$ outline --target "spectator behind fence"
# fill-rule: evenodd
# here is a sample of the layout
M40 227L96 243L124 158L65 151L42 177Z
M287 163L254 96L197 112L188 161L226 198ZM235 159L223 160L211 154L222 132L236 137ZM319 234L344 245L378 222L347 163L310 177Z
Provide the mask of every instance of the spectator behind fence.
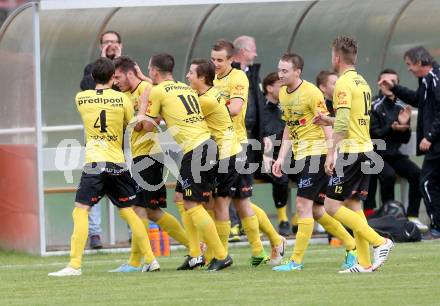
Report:
M285 126L285 122L282 118L282 112L279 105L279 92L281 84L279 80L277 72L272 72L265 77L263 81L263 89L266 99L266 104L264 108L263 123L263 142L264 146L263 165L264 174L262 178L272 184L272 195L277 212L279 225L278 230L280 235L287 236L291 234L290 226L286 210L287 206L289 187L288 188L289 180L288 175L283 173L280 178L272 175L271 170L272 161L278 158L279 151L283 133Z
M380 88L389 89L399 99L418 108L417 129L417 155L425 155L421 170L420 187L431 221L431 234L433 238L440 238L440 67L430 53L423 46L419 46L410 49L405 52L403 58L409 70L414 76L418 78L418 89L414 91L398 84L394 84L390 78L383 78L379 83Z
M333 93L336 81L337 81L338 77L336 73L329 71L323 70L318 73L318 74L316 78L316 86L320 89L324 96L327 109L329 112L329 116L334 117L335 117L335 114L333 106Z
M419 188L420 168L405 155L398 151L401 145L409 142L411 135L410 123L411 111L411 107L405 104L393 94L390 90L381 85L379 95L372 105L370 127L370 132L372 139L380 139L385 141L386 145L386 149L376 151L383 158L384 166L382 170L377 176L380 182L380 190L382 203L395 199L394 187L396 179L396 174L409 181L409 202L407 212L408 219L414 223L423 232L428 231L428 227L418 219L420 203L422 196ZM394 85L399 83L399 76L393 69L385 69L379 75L378 79L379 83L385 78L392 81ZM374 197L376 193L377 182L377 178L373 177L370 181L369 192Z
M121 56L123 46L120 34L115 31L106 31L100 35L100 41L101 57L112 59L112 60ZM101 204L99 203L91 207L88 218L89 229L89 240L90 248L94 249L98 249L102 248L101 236L102 232L101 221ZM80 84L81 90L95 89L96 84L92 76L93 67L93 63L89 63L84 69L84 74ZM119 90L114 84L112 89Z

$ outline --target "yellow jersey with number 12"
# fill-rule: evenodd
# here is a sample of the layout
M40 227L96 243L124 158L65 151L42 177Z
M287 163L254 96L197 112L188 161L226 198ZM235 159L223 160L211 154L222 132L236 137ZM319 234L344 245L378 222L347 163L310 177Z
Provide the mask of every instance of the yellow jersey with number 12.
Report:
M199 99L204 116L213 137L218 146L219 160L235 155L240 152L242 148L233 127L233 123L228 109L220 93L213 87L212 87L203 94L199 96Z
M314 85L304 79L301 84L293 91L289 92L287 86L281 86L279 95L280 106L283 112L283 117L289 130L290 139L292 140L292 148L295 160L299 160L312 155L320 155L327 154L327 147L323 130L320 126L313 124L312 120L319 112L328 114L323 93Z
M243 104L240 113L232 117L233 123L234 128L238 138L241 143L247 143L247 132L245 124L245 119L247 107L249 86L249 81L246 75L243 71L233 68L232 68L230 72L226 75L219 79L217 74L214 80L214 87L219 91L221 95L225 100L228 105L231 99L236 98L243 100Z
M98 162L126 163L123 152L123 140L124 130L128 123L133 118L133 107L131 102L125 94L111 89L101 89L97 90L88 90L80 92L76 95L75 102L83 122L86 138L85 163Z
M350 117L348 133L346 139L343 140L340 149L340 153L353 153L368 152L373 150L369 129L370 129L371 92L371 90L365 79L354 70L347 70L340 76L335 85L333 100L334 106L336 110L340 108L346 108L350 109Z
M146 115L154 118L160 115L165 121L168 127L168 130L186 154L205 141L210 139L211 135L201 109L197 93L190 87L183 82L169 81L164 81L152 88L149 95Z

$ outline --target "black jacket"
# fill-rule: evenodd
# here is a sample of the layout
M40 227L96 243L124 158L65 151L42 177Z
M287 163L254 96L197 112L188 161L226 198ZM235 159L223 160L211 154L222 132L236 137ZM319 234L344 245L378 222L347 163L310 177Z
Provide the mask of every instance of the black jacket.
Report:
M399 100L393 101L386 97L382 96L372 102L372 108L370 118L370 133L372 139L383 139L386 143L386 150L379 150L378 153L383 156L401 155L399 149L402 144L409 142L411 135L411 130L409 129L401 132L393 130L391 126L393 122L398 121L399 112L404 108L404 104Z
M92 77L93 64L91 63L84 68L83 77L80 83L80 87L84 92L84 90L95 89L96 84L95 83Z
M249 138L254 138L260 141L262 140L263 128L263 115L264 111L265 99L264 95L260 88L261 80L259 76L260 64L254 64L245 72L249 81L249 89L247 109L246 113L245 122L248 135ZM234 68L241 69L240 63L234 62L233 65Z
M282 111L279 106L279 104L275 104L268 101L267 100L264 108L263 127L263 137L269 137L275 134L277 140L282 141L283 132L285 127L285 122L282 118ZM274 147L274 158L277 158L280 149L280 145Z
M417 130L417 154L418 156L426 153L419 150L419 145L422 139L425 138L432 143L430 150L426 154L426 158L440 158L440 67L436 62L428 75L418 80L419 85L416 91L412 90L400 85L395 85L392 90L395 95L404 102L413 106L418 107Z
M330 117L335 117L335 112L333 106L333 101L328 99L325 99L325 103Z

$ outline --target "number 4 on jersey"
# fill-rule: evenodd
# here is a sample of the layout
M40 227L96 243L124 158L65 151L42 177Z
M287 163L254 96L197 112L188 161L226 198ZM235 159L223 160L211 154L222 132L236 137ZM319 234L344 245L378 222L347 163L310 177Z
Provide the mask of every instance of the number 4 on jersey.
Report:
M100 128L100 132L103 133L107 132L106 117L106 111L104 110L103 109L100 113L99 118L98 116L94 124L94 128ZM98 122L99 120L99 124Z

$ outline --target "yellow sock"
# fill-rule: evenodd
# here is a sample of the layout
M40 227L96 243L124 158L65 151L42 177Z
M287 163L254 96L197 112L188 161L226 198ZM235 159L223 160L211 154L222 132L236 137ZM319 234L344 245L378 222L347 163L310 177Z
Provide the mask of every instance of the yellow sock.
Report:
M198 232L196 227L195 227L191 218L188 214L187 211L185 211L183 202L176 202L176 204L178 208L181 215L183 225L187 236L188 242L189 255L192 257L197 257L201 255L200 246L200 240Z
M298 217L296 213L294 213L291 219L291 225L293 226L298 225Z
M288 221L287 212L286 214L287 209L287 205L284 206L280 208L277 208L277 212L278 220L279 223L283 222L287 222Z
M341 223L326 213L324 213L324 214L321 218L316 221L323 226L326 231L343 242L346 248L346 250L352 250L356 248L356 244L355 240L348 232Z
M228 240L230 232L231 226L231 222L229 221L220 221L216 220L215 223L218 234L223 246L225 249L226 253L228 253Z
M368 241L363 238L357 233L355 231L354 235L356 243L358 262L362 267L366 268L371 266L370 250L370 246L368 242ZM356 212L363 220L367 221L365 216L362 210Z
M341 206L333 217L348 227L352 230L354 234L358 234L369 242L372 246L379 246L385 243L385 239L375 232L368 224L364 219L355 212L343 206Z
M277 246L281 244L282 240L280 236L273 226L264 210L259 207L255 204L251 203L252 208L256 215L258 220L259 226L260 231L266 235L269 239L272 246Z
M145 227L145 225L137 215L132 208L123 208L119 209L119 213L122 219L126 221L130 228L132 232L132 248L138 248L140 253L144 256L145 263L150 264L155 258L154 254L153 254L147 233Z
M141 264L142 254L136 242L135 244L132 236L131 251L128 263L131 266L135 267L139 267ZM149 220L146 218L140 218L145 228L147 233L148 233L149 225Z
M208 263L213 259L214 255L214 254L211 248L208 247L205 252L204 257L205 257L205 261ZM228 231L228 236L226 239L226 246L220 235L220 232L218 232L217 223L216 226L219 236L219 237L222 243L225 248L226 254L228 251L228 243L229 233ZM211 209L206 209L206 206L205 208L206 210L212 219L216 223L215 212ZM230 230L230 224L229 226L229 232Z
M88 212L86 209L75 207L72 213L74 229L71 237L71 246L70 259L69 266L75 269L79 269L81 267L82 257L85 247L87 239L88 233Z
M214 222L202 205L198 205L186 211L191 218L195 227L197 228L198 232L202 235L203 239L207 245L212 251L214 255L214 258L221 259L226 259L227 254L219 237L217 232L216 227Z
M167 232L170 236L181 244L188 248L188 244L189 244L187 236L185 231L181 224L178 221L174 216L164 211L162 217L158 220L156 222L163 230Z
M298 218L298 231L296 235L296 240L295 245L293 250L293 254L291 258L295 263L300 264L303 262L303 258L313 232L314 222L314 218Z
M248 240L252 250L252 256L259 256L264 249L263 248L259 233L259 226L258 219L256 215L248 217L242 219L242 225L243 229L246 234Z

